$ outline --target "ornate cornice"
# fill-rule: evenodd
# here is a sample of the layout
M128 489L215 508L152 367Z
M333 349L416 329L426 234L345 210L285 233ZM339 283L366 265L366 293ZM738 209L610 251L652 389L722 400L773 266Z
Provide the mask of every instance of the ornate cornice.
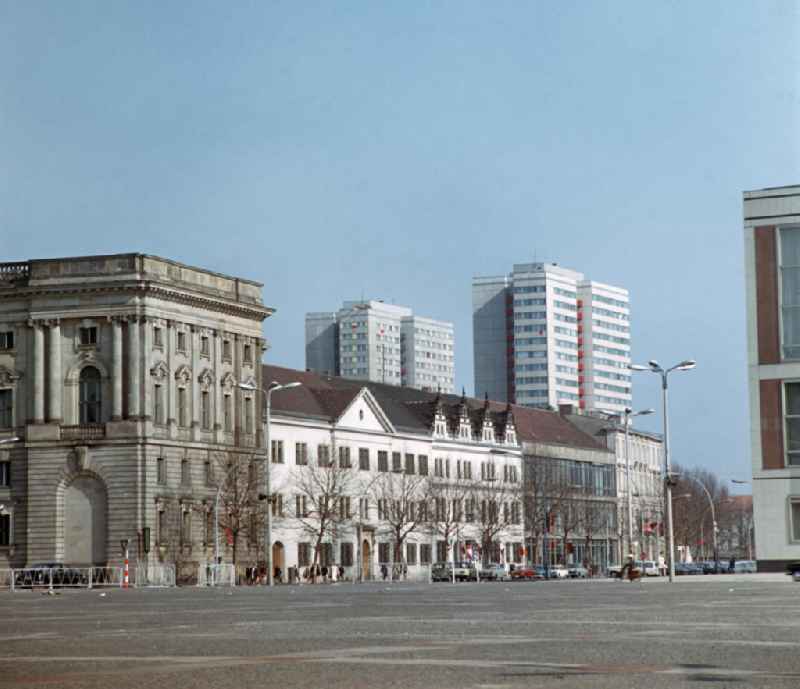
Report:
M203 296L193 293L183 292L145 281L141 281L134 284L112 285L98 285L50 287L28 287L6 291L0 291L0 300L52 296L68 296L98 294L130 294L142 296L153 296L163 300L250 319L261 321L274 313L274 309L262 305L248 304Z

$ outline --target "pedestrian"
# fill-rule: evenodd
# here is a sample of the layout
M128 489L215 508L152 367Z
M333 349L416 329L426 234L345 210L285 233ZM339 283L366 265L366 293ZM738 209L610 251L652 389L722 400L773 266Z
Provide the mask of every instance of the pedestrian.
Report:
M388 577L388 569L386 565L387 564L382 564L381 567L381 572L383 581L386 581Z
M729 563L729 570L730 574L735 572L735 567L736 561L735 557L731 557Z
M343 565L339 565L338 570L338 578L339 580L343 580L345 572Z

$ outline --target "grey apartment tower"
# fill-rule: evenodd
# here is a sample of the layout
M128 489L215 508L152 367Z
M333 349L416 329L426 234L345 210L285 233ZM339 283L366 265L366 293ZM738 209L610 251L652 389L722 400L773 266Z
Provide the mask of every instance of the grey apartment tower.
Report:
M511 274L491 277L475 277L472 282L475 395L532 407L556 408L560 404L571 404L582 409L618 412L631 404L629 296L625 289L589 280L581 273L550 263L514 264Z
M387 304L379 300L360 301L348 301L336 312L314 312L306 314L306 368L312 371L350 378L450 393L454 391L454 329L452 323L416 316L410 308Z

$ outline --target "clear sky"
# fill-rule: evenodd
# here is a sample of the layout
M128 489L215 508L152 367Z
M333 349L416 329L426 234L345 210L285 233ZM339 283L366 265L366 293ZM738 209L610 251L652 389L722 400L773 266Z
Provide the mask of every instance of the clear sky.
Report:
M634 356L669 363L693 356L699 368L671 379L671 428L675 461L714 469L726 477L749 477L741 190L800 182L798 147L799 9L793 0L722 2L342 2L0 2L0 260L139 251L263 281L265 301L278 310L265 324L271 363L304 368L304 312L336 308L343 299L380 298L413 307L419 314L456 322L456 384L472 391L471 277L508 272L515 261L551 260L631 291ZM660 407L656 376L641 374L634 387L635 405ZM660 417L645 425L660 430Z

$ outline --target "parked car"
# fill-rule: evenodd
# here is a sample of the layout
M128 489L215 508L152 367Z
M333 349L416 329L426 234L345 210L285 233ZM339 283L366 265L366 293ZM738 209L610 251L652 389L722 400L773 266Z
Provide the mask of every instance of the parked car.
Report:
M609 578L619 578L621 575L622 565L610 565L607 570Z
M702 566L694 563L687 563L681 562L675 564L675 575L698 575L703 573L703 569Z
M641 569L643 576L656 577L660 575L660 574L656 561L643 561L641 564Z
M470 562L458 562L435 563L432 567L431 575L432 581L452 581L453 577L457 581L477 580L477 570L474 563Z
M514 569L511 573L512 580L543 580L545 577L544 569L540 566L522 566Z
M728 565L718 561L705 561L700 564L704 574L709 574L728 573L729 569Z
M568 569L568 576L571 578L589 578L589 573L588 569L582 566L576 565Z
M506 581L511 579L511 577L505 566L501 564L489 564L481 569L479 573L482 580L493 581Z
M86 571L66 566L60 562L47 562L35 564L29 568L18 570L15 576L15 587L51 586L58 587L74 585L84 585L88 583L88 575Z
M559 564L549 567L549 579L564 579L568 577L568 569L564 565Z
M795 561L797 562L792 562L787 565L787 574L789 574L795 582L800 582L800 561Z
M736 573L757 573L757 566L756 561L752 560L740 560L735 562L734 571Z

